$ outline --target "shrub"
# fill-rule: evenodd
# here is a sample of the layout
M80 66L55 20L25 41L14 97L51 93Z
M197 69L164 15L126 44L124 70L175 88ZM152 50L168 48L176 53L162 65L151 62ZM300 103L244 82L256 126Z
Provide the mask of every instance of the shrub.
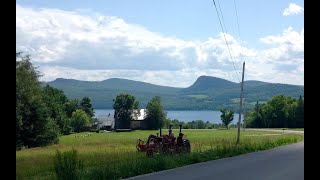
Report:
M56 122L52 118L48 118L47 120L48 122L45 126L45 130L43 134L36 136L35 140L37 141L40 146L44 146L52 144L57 144L59 141L60 131L58 126Z
M64 152L62 153L58 150L57 150L54 161L54 166L57 177L58 180L77 180L81 178L81 174L83 170L83 162L80 160L78 158L77 150L73 149L70 151Z

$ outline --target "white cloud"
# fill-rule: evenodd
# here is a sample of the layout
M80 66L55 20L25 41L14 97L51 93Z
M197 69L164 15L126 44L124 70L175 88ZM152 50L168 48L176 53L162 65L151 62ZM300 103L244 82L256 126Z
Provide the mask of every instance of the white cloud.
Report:
M34 9L16 5L16 51L22 50L30 54L33 62L39 67L43 75L42 80L49 81L59 77L83 80L102 80L114 77L143 81L156 84L180 87L185 87L190 85L201 75L215 76L237 82L237 78L234 71L233 62L230 58L222 33L203 41L188 41L162 35L151 31L139 25L128 23L119 17L105 16L89 11L63 11L56 9ZM238 72L242 69L240 56L244 56L246 61L246 79L253 79L270 82L277 82L299 84L303 84L304 38L304 30L297 32L290 27L280 35L263 37L260 41L273 47L268 49L260 50L245 47L230 34L225 34Z
M285 8L283 12L283 16L287 16L300 14L303 13L304 9L304 8L296 4L292 3L290 3L288 8Z
M272 45L274 45L277 47L261 51L263 55L266 59L271 59L276 62L282 61L284 63L303 63L304 59L304 29L302 29L300 33L295 31L294 32L292 27L287 28L289 29L284 30L282 35L274 36L268 36L260 39L261 42Z

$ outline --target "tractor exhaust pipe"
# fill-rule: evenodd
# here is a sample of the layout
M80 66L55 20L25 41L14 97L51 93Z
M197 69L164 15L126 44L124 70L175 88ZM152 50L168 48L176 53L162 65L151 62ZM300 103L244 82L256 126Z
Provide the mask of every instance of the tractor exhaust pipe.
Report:
M172 130L172 126L174 125L170 125L169 128L169 130Z
M180 127L179 133L181 133L182 125L179 125L179 129Z
M162 130L160 126L160 138L162 135Z

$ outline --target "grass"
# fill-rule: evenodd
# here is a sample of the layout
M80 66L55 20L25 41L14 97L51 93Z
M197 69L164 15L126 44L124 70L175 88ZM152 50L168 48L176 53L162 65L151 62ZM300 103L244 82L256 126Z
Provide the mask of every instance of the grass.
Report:
M252 102L247 103L251 105L256 105L256 101L252 101ZM263 104L269 102L267 101L259 101L259 104ZM239 100L238 101L239 103Z
M230 130L182 130L191 143L192 152L190 155L170 156L162 156L150 159L146 157L145 153L136 152L135 145L137 139L140 138L146 140L149 134L155 134L159 131L141 131L114 133L81 133L62 136L59 144L41 148L26 149L16 152L16 179L56 179L54 168L54 157L57 150L64 152L74 149L78 150L78 157L83 163L84 167L83 176L86 179L106 179L106 177L113 179L125 178L137 175L181 166L189 164L211 160L275 147L280 145L292 143L302 140L304 136L295 134L284 134L273 136L265 135L268 134L280 134L276 132L250 131L241 131L240 145L235 146L237 132L235 128ZM173 130L176 135L178 130Z
M188 95L186 96L198 99L203 99L208 98L208 95L198 94L194 95Z
M291 130L300 131L304 131L304 128L270 128L268 129L282 130Z

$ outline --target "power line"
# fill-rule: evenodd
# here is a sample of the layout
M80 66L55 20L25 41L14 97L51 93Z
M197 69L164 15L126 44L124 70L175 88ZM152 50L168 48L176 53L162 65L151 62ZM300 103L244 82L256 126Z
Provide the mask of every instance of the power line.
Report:
M234 0L235 11L236 13L237 26L239 38L240 38L240 28L238 19L238 15L237 10L236 1Z
M229 54L230 57L235 71L236 73L237 78L240 84L240 79L239 79L237 71L235 67L235 64L232 57L230 50L229 45L226 39L225 32L222 24L220 18L219 14L215 1L213 0L214 5L218 16L219 21L224 37L227 47Z
M239 20L238 15L236 3L236 0L234 0L234 4L236 15L237 28L239 37L239 39L241 39L240 32L240 28L239 22L238 18ZM240 59L243 63L242 55L240 52Z
M239 19L237 10L236 1L237 0L234 0L234 5L236 14L237 26L238 31L239 39L241 39L240 32L240 27L239 22L238 18ZM244 116L245 118L245 101L243 101L243 113L242 111L244 118L243 116L243 121L245 121ZM240 59L243 63L243 57L241 53L240 54ZM244 94L242 94L242 95L244 99ZM241 112L241 108L240 106L240 110ZM245 127L245 123L243 123L244 125Z
M222 19L222 23L226 34L228 34L228 31L226 27L224 18L220 4L219 0L217 0L218 8L219 8ZM237 73L241 74L239 66L236 62L235 64L236 68L236 75ZM230 45L230 51L232 55L232 48ZM239 81L239 78L238 79Z
M222 23L226 33L228 34L227 28L226 28L223 14L221 9L219 0L217 0L218 8L219 8L222 19Z
M221 8L219 0L217 0L218 8L219 8L222 19L222 23L226 34L228 34L228 31L226 27L223 14ZM239 71L239 74L241 74L241 71L240 73L239 68L240 70L239 66L235 63L236 68L235 66L236 71L235 69L236 72L236 76L238 72ZM232 55L232 48L230 45L230 52ZM239 78L238 79L239 81Z

